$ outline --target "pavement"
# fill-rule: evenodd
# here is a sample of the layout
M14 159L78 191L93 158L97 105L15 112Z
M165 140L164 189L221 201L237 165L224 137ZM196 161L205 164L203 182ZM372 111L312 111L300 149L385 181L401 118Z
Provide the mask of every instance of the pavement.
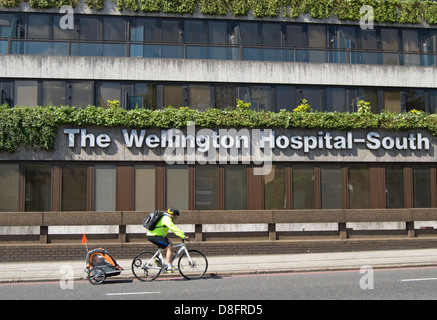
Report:
M365 265L374 268L396 268L437 266L437 249L396 250L347 252L313 253L293 254L261 255L225 256L208 256L208 267L207 276L225 276L251 274L274 273L309 272L347 270L358 270ZM85 259L78 261L21 262L11 263L0 263L0 283L56 281L63 279L86 280L87 276L85 270ZM119 260L115 257L119 265L124 268L121 274L113 278L133 278L131 267L132 260ZM175 273L172 277L179 274Z

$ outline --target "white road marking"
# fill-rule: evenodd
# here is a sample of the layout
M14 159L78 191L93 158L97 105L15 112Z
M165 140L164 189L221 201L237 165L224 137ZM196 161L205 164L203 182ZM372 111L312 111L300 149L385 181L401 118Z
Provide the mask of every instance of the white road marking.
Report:
M437 278L419 278L415 279L403 279L400 281L405 282L421 281L432 281L437 280Z
M134 295L151 294L161 294L161 292L129 292L125 293L109 293L105 295L110 296L127 295Z

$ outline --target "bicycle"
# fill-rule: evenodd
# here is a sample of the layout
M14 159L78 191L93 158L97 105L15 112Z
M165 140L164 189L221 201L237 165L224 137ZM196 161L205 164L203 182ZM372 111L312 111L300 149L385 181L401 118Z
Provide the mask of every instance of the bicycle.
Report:
M178 265L177 269L182 276L187 279L198 279L204 276L208 267L208 262L206 256L198 250L190 249L189 251L184 241L181 244L173 245L173 248L180 248L173 258L172 263L179 257ZM167 266L164 262L162 254L163 249L159 248L156 252L144 251L138 254L132 261L132 271L136 278L142 281L154 281L162 272L167 274Z

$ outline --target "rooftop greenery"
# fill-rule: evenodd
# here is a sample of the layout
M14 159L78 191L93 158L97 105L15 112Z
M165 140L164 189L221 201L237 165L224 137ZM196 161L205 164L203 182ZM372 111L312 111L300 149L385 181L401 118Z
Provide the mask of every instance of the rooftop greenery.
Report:
M360 13L360 8L364 5L370 5L374 10L374 22L393 23L416 23L437 24L437 2L431 1L409 0L110 0L117 4L118 9L133 12L155 13L159 12L186 15L192 14L198 11L206 15L220 15L247 16L252 13L255 18L273 18L280 17L286 19L295 18L303 14L308 14L314 19L325 19L333 16L341 20L359 21L366 12ZM104 0L0 0L0 6L7 7L18 7L20 2L28 2L31 7L39 9L60 7L64 5L70 5L74 7L84 1L89 8L100 10L104 8Z
M38 149L50 151L54 149L56 135L58 127L62 125L138 128L185 128L189 121L194 121L197 127L215 128L219 127L248 128L292 128L337 130L374 129L402 130L423 129L428 131L437 138L437 115L416 111L406 112L401 114L386 111L376 114L370 113L368 104L362 103L358 112L352 113L326 112L313 112L307 104L303 103L292 112L283 110L277 112L253 111L248 104L239 102L236 108L225 110L216 109L196 110L185 107L178 108L170 107L155 110L143 109L125 110L115 105L108 108L90 106L84 109L65 106L58 107L54 106L30 108L26 107L17 107L11 108L6 105L0 107L0 151L14 152L21 146L28 146Z

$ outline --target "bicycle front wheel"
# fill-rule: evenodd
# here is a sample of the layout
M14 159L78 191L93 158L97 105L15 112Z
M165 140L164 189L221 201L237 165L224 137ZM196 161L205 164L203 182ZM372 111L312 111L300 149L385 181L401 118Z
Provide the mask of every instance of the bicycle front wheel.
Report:
M202 277L206 273L208 266L208 262L206 256L201 252L197 250L188 250L189 258L185 252L180 258L178 264L179 271L184 278L189 279L198 279Z
M157 257L152 259L156 253L150 252L141 252L133 259L131 268L133 273L138 280L143 281L151 281L156 279L160 274L162 270L159 259Z

